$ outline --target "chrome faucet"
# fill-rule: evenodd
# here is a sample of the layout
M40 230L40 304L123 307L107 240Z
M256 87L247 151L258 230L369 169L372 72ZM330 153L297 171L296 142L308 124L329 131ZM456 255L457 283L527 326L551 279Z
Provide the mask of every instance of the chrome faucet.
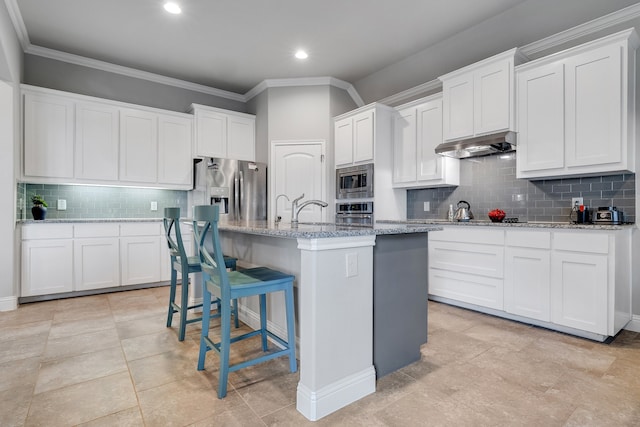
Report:
M308 200L306 201L305 201L298 207L296 202L296 209L294 213L292 210L292 215L293 217L291 221L292 228L293 227L297 227L298 223L298 215L301 210L308 205L313 204L320 206L321 208L329 206L326 202L318 200Z
M291 214L291 222L293 225L294 221L294 217L296 220L296 225L297 223L297 214L295 213L298 207L298 203L303 197L304 199L304 192L302 195L292 201Z
M283 194L280 194L276 196L275 203L275 223L279 223L281 221L282 217L278 215L278 201L280 197L283 197L287 199L287 201L290 201L287 195Z

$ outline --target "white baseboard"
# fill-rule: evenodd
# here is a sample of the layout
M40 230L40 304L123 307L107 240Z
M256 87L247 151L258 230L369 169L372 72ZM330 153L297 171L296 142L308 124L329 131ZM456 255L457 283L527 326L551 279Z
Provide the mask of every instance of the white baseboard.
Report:
M631 331L636 332L640 332L640 315L633 315L631 320L623 329Z
M340 409L370 394L375 392L376 384L376 379L375 368L372 366L364 370L349 376L322 388L314 392L301 383L298 384L297 391L297 410L303 414L308 420L315 421Z
M0 300L0 312L5 311L9 311L16 310L18 306L18 299L15 295L10 297L1 297Z

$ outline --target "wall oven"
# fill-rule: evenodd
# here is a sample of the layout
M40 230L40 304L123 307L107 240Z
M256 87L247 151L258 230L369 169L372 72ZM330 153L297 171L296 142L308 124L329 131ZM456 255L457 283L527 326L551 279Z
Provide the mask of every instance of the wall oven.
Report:
M372 198L374 194L373 181L373 164L366 164L336 169L336 199Z
M336 225L364 226L369 227L373 226L374 219L373 216L373 202L364 202L360 203L336 203Z

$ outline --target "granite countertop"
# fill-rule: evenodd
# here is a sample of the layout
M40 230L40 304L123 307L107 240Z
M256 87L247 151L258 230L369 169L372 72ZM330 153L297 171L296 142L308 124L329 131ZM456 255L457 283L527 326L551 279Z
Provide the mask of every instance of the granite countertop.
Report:
M16 222L19 224L41 224L64 223L99 223L122 222L161 222L164 218L77 218L75 219L55 219L35 220L31 219L19 220Z
M286 238L321 238L344 237L362 236L371 235L394 235L401 234L422 233L441 230L443 228L436 224L421 224L393 222L383 223L377 223L372 227L346 226L339 226L332 223L300 223L297 228L293 228L290 223L282 223L276 224L272 222L262 221L256 222L244 223L228 223L219 225L219 230L237 232L258 235Z
M627 223L618 225L602 224L576 224L568 222L527 222L509 223L505 222L499 223L483 220L474 220L467 222L462 222L442 220L415 219L406 221L407 224L425 224L447 226L476 227L495 227L518 228L542 228L565 229L603 230L622 230L636 225L632 223ZM397 221L378 221L378 223L397 223Z

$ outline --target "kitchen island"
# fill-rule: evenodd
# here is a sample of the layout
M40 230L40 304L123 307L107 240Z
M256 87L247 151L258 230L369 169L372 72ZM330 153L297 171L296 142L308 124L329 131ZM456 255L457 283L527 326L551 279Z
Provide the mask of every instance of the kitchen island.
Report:
M427 312L427 233L441 229L438 225L410 224L378 224L372 228L358 227L341 227L330 224L300 224L296 229L287 224L259 223L235 223L220 225L222 244L225 254L238 257L240 266L263 265L295 275L297 333L299 340L300 380L297 389L297 409L310 420L317 420L375 391L376 371L379 377L420 358L419 346L426 342ZM283 300L279 294L269 300L269 326L278 335L285 336ZM257 326L257 302L250 300L241 302L240 318L251 326ZM200 291L196 285L192 293L196 298Z

